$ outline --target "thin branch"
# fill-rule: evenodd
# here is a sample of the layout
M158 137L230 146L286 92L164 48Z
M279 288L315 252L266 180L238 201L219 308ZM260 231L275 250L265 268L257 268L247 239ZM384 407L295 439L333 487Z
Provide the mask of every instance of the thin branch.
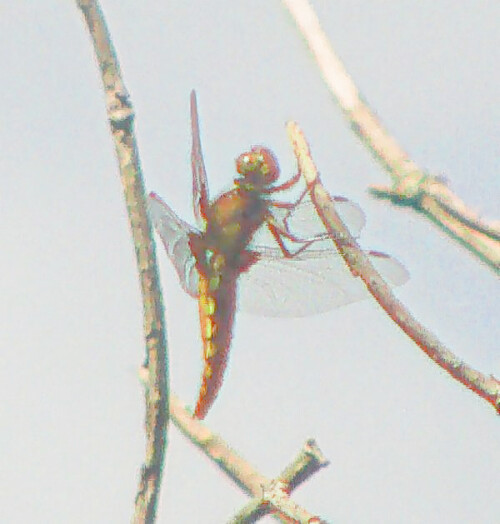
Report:
M205 424L194 418L175 395L171 393L170 400L170 415L173 422L186 437L201 450L227 475L246 493L254 498L231 522L240 523L255 522L255 520L273 511L272 502L265 497L266 490L276 482L280 482L286 485L287 494L328 463L313 439L308 440L291 464L283 471L275 482L262 475L249 463L241 457L219 436L211 431ZM274 515L283 522L291 522L286 515L286 503L282 515ZM309 515L308 511L298 508L302 511Z
M308 145L301 131L294 122L289 122L287 128L299 165L299 170L303 175L311 192L311 198L322 221L341 255L355 277L360 276L371 294L400 328L432 359L456 379L493 405L500 414L500 383L492 374L488 377L470 367L451 352L429 331L413 317L401 302L396 299L390 288L376 271L336 213L332 200L320 182L316 168L310 154Z
M151 226L147 214L145 191L141 170L138 151L133 129L134 114L130 100L122 78L116 53L113 47L103 14L97 1L89 0L78 0L77 4L83 14L91 36L105 91L107 113L118 159L121 178L135 250L143 301L143 320L146 348L145 366L149 372L145 389L146 405L146 454L135 504L134 523L154 523L161 481L167 438L166 432L169 412L168 389L168 366L163 306Z
M291 491L320 469L329 465L329 461L325 457L314 439L308 439L292 462L282 471L278 478L279 481L285 482L288 486L287 490Z
M422 213L462 245L476 254L482 260L498 272L500 268L500 231L496 230L494 224L483 223L476 217L470 216L470 212L462 202L442 183L436 178L429 176L422 177L420 173L411 173L398 184L391 188L384 186L370 186L370 193L379 198L388 198L398 205L407 205Z
M261 507L274 514L277 512L286 518L285 522L305 524L311 523L326 523L317 516L311 514L306 510L298 505L290 498L286 483L278 480L273 480L263 491L262 499L255 504L260 503ZM266 514L257 510L253 515L245 515L243 510L231 520L229 524L247 524L255 522Z
M476 215L469 210L465 204L455 195L450 190L439 178L429 177L431 176L416 178L419 173L415 173L400 180L399 184L391 188L384 186L371 186L370 191L376 196L382 198L390 198L397 203L401 200L410 202L413 198L420 201L423 197L430 197L440 205L447 213L460 222L470 228L485 235L493 240L500 240L500 225L494 222L488 223L479 219ZM425 202L420 202L425 211Z
M392 177L393 187L375 187L371 190L376 196L390 198L399 204L409 205L428 216L452 237L497 271L500 271L500 226L494 223L489 224L474 213L437 177L430 176L413 161L381 124L375 115L363 101L356 86L350 77L341 61L336 55L313 10L307 0L283 0L283 4L287 7L319 67L324 80L350 123L353 130Z
M207 426L196 419L193 416L183 405L173 392L170 396L170 415L172 421L188 439L200 449L247 494L253 496L259 496L262 492L262 486L268 482L268 479L260 474L253 466L237 455L221 437L211 431Z
M320 469L327 466L329 463L313 439L309 439L304 445L295 458L283 471L274 482L280 482L285 488L288 494L309 477ZM269 505L271 501L268 500L263 492L261 499L255 498L240 510L232 519L230 523L247 524L251 524L272 511L272 509ZM276 510L278 507L273 506Z

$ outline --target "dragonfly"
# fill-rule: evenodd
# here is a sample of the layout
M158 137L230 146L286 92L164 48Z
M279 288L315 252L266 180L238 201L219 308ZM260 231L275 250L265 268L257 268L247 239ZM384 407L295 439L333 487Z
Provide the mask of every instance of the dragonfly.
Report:
M191 161L193 184L193 211L198 228L186 223L155 192L149 193L148 204L150 217L184 290L198 301L204 364L194 417L204 419L220 390L228 358L236 309L256 314L275 317L300 317L320 313L367 298L369 294L359 278L354 278L328 236L305 188L295 202L282 202L275 196L294 187L302 180L300 172L282 184L276 184L280 174L278 162L270 150L262 146L255 146L236 159L236 175L231 188L210 201L207 177L202 152L196 94L193 90L190 101L192 138ZM393 286L402 285L409 277L405 267L392 256L376 251L366 251L371 261L386 281ZM358 236L365 223L364 213L358 205L343 197L333 197L337 213L354 236Z

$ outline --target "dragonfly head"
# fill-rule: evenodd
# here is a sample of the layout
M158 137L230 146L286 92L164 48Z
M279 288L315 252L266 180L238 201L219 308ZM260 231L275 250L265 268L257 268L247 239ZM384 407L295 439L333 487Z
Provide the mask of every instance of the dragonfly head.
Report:
M279 175L279 168L278 161L270 150L261 146L254 146L250 151L242 154L237 158L236 163L237 172L242 176L238 183L250 184L259 187L270 185L278 179Z

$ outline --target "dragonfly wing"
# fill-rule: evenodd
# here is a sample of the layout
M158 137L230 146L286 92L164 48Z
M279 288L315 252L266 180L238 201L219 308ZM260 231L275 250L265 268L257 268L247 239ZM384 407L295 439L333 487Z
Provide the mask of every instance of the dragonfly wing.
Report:
M271 212L275 220L286 230L298 238L304 240L316 238L323 238L327 239L328 235L322 222L308 194L291 210L271 206ZM355 203L341 196L332 197L336 211L341 219L354 237L358 237L365 224L365 215L361 208ZM255 234L251 245L256 246L262 245L275 246L275 241L273 236L269 233L265 224Z
M199 228L204 226L206 213L209 203L209 194L207 176L202 153L196 95L194 89L191 93L190 104L191 117L192 137L191 162L193 181L192 191L193 193L193 208L196 221Z
M195 265L196 261L191 251L189 244L189 233L198 233L196 229L191 226L178 217L170 207L155 193L151 193L148 198L148 210L150 218L162 241L168 256L172 262L178 275L181 284L184 290L193 297L198 297L198 286L199 276Z
M324 226L310 198L308 193L302 201L290 211L288 216L285 217L285 223L293 234L301 238L310 238L319 235L327 236ZM341 196L332 197L335 209L340 218L353 236L358 237L365 224L365 215L359 205Z
M361 279L354 277L340 255L334 250L307 250L291 258L284 258L278 249L271 248L261 251L261 259L239 278L239 305L241 310L253 314L275 317L299 317L322 313L341 306L368 298L370 295ZM376 252L366 252L370 259L385 280L392 286L398 286L407 281L410 276L402 264L388 255Z

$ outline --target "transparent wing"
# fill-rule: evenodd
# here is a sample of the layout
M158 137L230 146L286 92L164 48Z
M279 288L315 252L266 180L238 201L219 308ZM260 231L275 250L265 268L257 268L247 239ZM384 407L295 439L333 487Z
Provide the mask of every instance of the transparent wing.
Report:
M199 227L203 227L205 223L205 213L209 203L209 194L207 176L203 158L199 126L199 120L197 106L196 92L194 90L191 92L190 103L192 137L191 160L193 187L192 185L193 201L193 209L196 222Z
M260 249L261 259L246 272L241 275L239 281L239 306L241 310L253 314L275 317L299 317L322 313L341 306L368 298L370 295L361 279L354 277L339 254L332 248L321 249L307 249L292 258L284 258L278 248ZM367 252L372 263L390 286L397 286L406 282L410 276L404 266L394 258L379 252Z
M305 238L320 235L326 238L327 234L324 226L316 211L308 193L305 197L297 206L293 208L285 218L285 222L289 230L298 236ZM365 215L359 205L341 196L334 196L332 199L334 203L335 209L339 216L354 237L358 237L366 222Z
M253 244L250 248L259 253L259 261L239 277L239 305L241 310L253 314L278 317L300 317L328 311L337 307L368 298L369 294L361 280L354 277L327 237L321 237L323 225L312 208L310 201L304 201L291 212L278 209L290 231L302 238L318 237L309 248L291 258L286 258L271 235L266 244ZM152 192L148 199L150 217L175 268L183 289L194 298L198 295L198 273L195 266L196 261L189 248L189 233L200 233L176 215L170 207ZM392 286L398 286L407 281L409 276L403 265L388 255L376 252L367 252L372 262L385 280ZM336 210L353 234L357 234L364 224L364 214L358 206L340 197L336 205ZM264 225L258 235L265 236L267 229Z
M196 229L178 217L174 212L159 196L154 193L150 193L148 200L148 210L150 218L163 243L167 254L174 266L180 281L181 285L185 291L193 297L197 297L198 293L198 273L195 266L196 261L189 246L189 233L199 233Z
M271 209L274 218L288 231L298 238L305 240L316 238L328 238L325 228L315 209L313 204L308 195L302 200L292 210L273 207ZM333 197L336 211L353 236L358 237L366 222L364 213L358 205L344 197L338 196ZM260 246L276 247L276 242L265 225L256 232L249 248L260 251Z
M285 257L266 227L260 228L250 247L260 254L259 262L250 267L249 271L241 275L239 281L239 305L241 310L253 314L275 317L298 317L322 313L341 306L368 298L370 295L360 278L354 277L330 240L310 198L306 196L293 210L277 209L273 213L285 228L296 237L306 240L316 239L308 248L291 258ZM409 274L402 264L391 256L370 250L367 254L377 270L390 286L399 286L408 280ZM365 215L359 206L346 198L337 196L333 198L336 211L353 236L358 237L365 224ZM293 242L286 244L292 253L302 246Z

